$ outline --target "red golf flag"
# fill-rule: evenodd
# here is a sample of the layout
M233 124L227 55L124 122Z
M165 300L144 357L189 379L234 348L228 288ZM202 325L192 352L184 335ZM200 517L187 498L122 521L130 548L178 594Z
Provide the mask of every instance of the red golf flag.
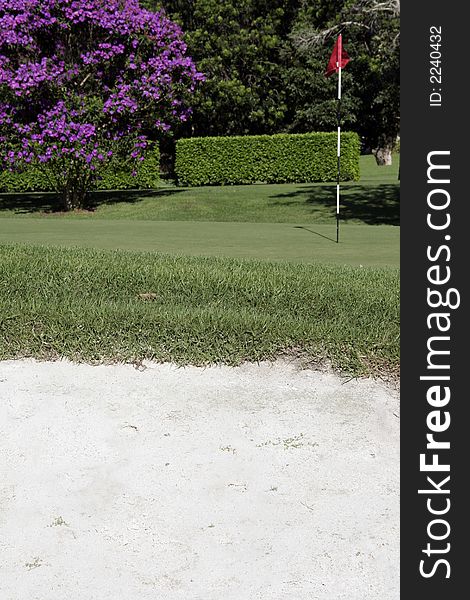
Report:
M340 34L337 39L324 76L328 77L335 73L339 72L339 67L344 68L350 60L350 58L347 53L344 49L342 45L342 35Z

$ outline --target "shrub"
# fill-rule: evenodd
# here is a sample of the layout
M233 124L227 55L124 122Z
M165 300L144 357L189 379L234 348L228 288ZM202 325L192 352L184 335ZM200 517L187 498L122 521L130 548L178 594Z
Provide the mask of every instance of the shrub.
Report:
M190 112L188 103L197 85L204 77L187 54L187 47L180 27L168 18L163 10L152 12L141 7L138 0L0 0L0 160L3 166L20 170L33 163L44 168L53 188L60 193L64 210L83 207L88 192L116 159L128 164L132 158L136 166L144 156L149 141L148 133L156 130L164 132L187 119Z
M0 172L0 192L14 193L19 192L17 193L40 191L52 191L53 189L52 183L48 179L44 169L39 169L32 165L25 169L21 171L4 170Z
M266 136L206 137L181 139L177 142L175 170L180 183L191 186L224 184L277 183L323 182L337 180L337 132L331 133L281 134ZM341 133L341 180L359 180L359 171L360 141L357 134L350 132Z
M158 146L154 146L151 150L147 151L145 156L145 160L137 166L135 175L132 174L131 168L121 165L117 160L115 165L113 163L103 172L101 180L97 180L95 188L101 190L110 190L114 189L118 190L129 189L151 189L159 186L160 180L160 155Z
M103 172L101 177L93 185L94 189L105 190L143 189L151 189L157 187L160 182L160 159L158 145L146 151L145 160L137 165L135 176L132 172L132 166L122 164L116 159L111 162ZM43 165L40 170L32 164L20 171L12 171L8 170L0 171L0 192L41 192L54 191L53 183L48 178Z

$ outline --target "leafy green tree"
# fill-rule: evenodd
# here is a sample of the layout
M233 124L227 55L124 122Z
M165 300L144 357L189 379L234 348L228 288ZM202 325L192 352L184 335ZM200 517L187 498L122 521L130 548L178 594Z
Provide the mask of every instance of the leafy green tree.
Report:
M352 59L345 71L345 90L344 103L345 123L349 121L374 152L378 164L391 164L393 148L399 132L400 115L399 92L399 24L400 4L399 0L351 0L344 2L322 3L324 9L330 7L332 11L325 10L318 14L318 3L313 0L306 0L303 7L304 15L300 16L291 37L295 50L301 55L310 54L314 56L327 46L329 50L323 55L326 59L335 36L341 32L346 40L348 52ZM315 111L319 111L321 106L316 106ZM312 15L318 17L316 22Z
M207 79L193 99L192 133L196 135L225 135L270 133L282 130L287 109L281 53L282 43L287 35L300 0L147 0L147 4L163 6L172 19L180 23L185 33L190 53Z
M325 79L324 74L326 66L332 47L315 47L306 51L296 48L292 43L287 43L284 51L285 65L283 72L284 86L287 108L284 128L288 131L299 133L314 131L331 131L337 128L337 81L335 77ZM344 129L357 130L357 114L360 101L353 86L353 79L348 66L348 70L343 71L342 77L343 85L343 94L341 106L341 121Z
M348 52L352 59L343 73L342 123L344 127L359 132L365 146L374 151L377 161L384 164L391 162L391 152L399 131L399 0L141 0L153 7L162 7L183 27L190 54L208 78L193 98L194 113L191 121L178 130L177 135L227 135L283 132L330 131L336 127L336 77L326 79L323 74L336 37L341 31Z

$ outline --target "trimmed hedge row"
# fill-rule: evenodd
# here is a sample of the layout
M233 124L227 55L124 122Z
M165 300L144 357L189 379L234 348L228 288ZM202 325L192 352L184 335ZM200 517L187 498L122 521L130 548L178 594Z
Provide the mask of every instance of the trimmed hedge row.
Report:
M158 146L154 146L151 150L147 152L146 159L139 164L136 170L137 174L133 176L129 168L122 167L117 161L110 164L99 180L95 182L95 189L100 190L151 189L157 187L160 183L160 154ZM44 192L53 191L52 185L43 171L34 166L30 166L19 172L12 172L8 170L0 171L0 192L12 193L17 192Z
M180 183L188 186L238 184L247 184L260 182L277 183L323 182L337 180L337 132L329 133L286 134L251 136L187 138L179 140L176 145L176 156L175 171ZM341 133L341 166L342 180L359 180L359 169L360 141L358 135L352 132Z

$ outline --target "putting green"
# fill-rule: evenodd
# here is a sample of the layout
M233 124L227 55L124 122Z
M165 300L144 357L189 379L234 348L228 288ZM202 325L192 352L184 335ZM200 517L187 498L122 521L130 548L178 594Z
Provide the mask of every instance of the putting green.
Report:
M39 218L0 218L0 241L4 243L24 243L37 245L74 246L109 249L114 248L141 251L151 251L174 254L210 256L221 256L278 261L314 262L370 266L399 266L399 226L342 223L340 243L336 244L336 224L250 223L228 222L149 221L103 220L78 220L43 217Z

